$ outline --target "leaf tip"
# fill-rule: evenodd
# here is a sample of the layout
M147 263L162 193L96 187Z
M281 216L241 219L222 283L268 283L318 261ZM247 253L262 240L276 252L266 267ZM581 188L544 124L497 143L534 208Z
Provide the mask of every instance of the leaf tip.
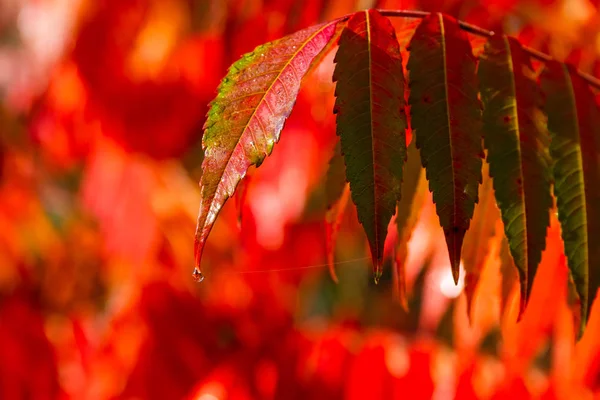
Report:
M374 273L374 283L377 285L379 282L382 275L382 272L380 268L377 268Z
M455 226L449 229L444 229L445 236L448 249L451 266L452 270L452 274L455 285L458 285L460 270L461 251L464 238L466 231L465 229Z
M197 282L201 282L205 278L202 274L200 266L205 242L206 240L206 236L200 236L197 231L196 236L194 243L194 251L195 267L192 274L193 279Z
M373 260L374 276L374 284L378 284L382 275L382 269L383 271L382 264L383 264L382 260L375 259Z

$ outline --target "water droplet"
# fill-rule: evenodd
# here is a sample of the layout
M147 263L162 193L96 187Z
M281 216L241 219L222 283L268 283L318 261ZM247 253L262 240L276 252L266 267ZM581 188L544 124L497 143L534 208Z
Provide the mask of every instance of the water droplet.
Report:
M193 278L195 282L199 283L203 281L204 280L204 276L198 268L196 267L193 272L192 275Z

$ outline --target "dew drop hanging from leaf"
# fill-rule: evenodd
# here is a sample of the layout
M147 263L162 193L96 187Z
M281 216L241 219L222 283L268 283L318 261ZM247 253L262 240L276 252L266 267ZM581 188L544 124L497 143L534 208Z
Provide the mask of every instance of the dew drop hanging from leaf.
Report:
M195 268L192 274L192 276L195 282L197 283L201 283L205 278L201 271L197 268Z

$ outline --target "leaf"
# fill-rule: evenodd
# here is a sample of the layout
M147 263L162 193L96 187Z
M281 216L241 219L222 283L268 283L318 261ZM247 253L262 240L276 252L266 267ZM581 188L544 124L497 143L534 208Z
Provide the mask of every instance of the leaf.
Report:
M325 190L327 209L331 209L334 205L341 197L347 182L346 180L346 176L344 160L341 150L341 143L338 141L335 146L333 155L329 163L329 169L328 167L325 183Z
M471 319L471 307L474 293L487 257L490 251L490 241L494 237L495 233L496 222L500 217L498 209L495 202L491 178L489 176L489 167L487 163L483 164L483 181L479 188L479 202L474 211L473 219L468 232L466 233L463 246L462 257L465 273L465 292L467 300L467 314Z
M408 304L406 296L405 264L408 253L408 244L417 221L427 194L426 178L422 172L422 168L419 152L416 146L416 141L413 139L407 149L407 160L403 174L403 181L401 187L402 196L397 205L396 221L398 238L395 253L395 265L397 273L398 285L398 290L401 303L405 310L408 311Z
M557 62L548 62L542 76L542 85L547 98L546 109L551 140L550 151L553 159L554 191L557 201L558 213L568 266L581 302L581 320L584 325L588 318L590 309L600 284L600 116L600 112L594 101L594 97L586 82L580 78L574 68Z
M326 217L326 241L327 261L329 270L331 277L335 283L339 282L335 269L335 247L339 230L344 212L347 206L350 195L350 189L348 184L345 184L343 188L340 196L327 212Z
M336 25L336 28L329 41L323 48L317 56L315 56L306 74L310 74L319 68L332 52L333 50L337 48L339 43L339 39L344 29L346 24L341 21ZM326 67L329 68L329 65Z
M335 245L342 217L347 205L350 193L349 187L346 181L344 160L341 151L341 143L338 141L335 146L333 155L329 163L329 167L327 171L325 185L325 191L327 207L326 218L326 245L327 259L329 270L332 279L336 284L339 281L334 267Z
M327 44L335 32L337 20L329 23L308 28L275 41L259 46L232 65L219 87L217 96L211 105L204 128L203 145L205 156L202 166L203 174L200 182L201 190L201 199L196 230L195 251L196 264L199 268L204 245L221 207L232 194L250 166L255 164L259 166L278 140L285 121L291 111L300 87L301 81L314 59Z
M508 307L511 294L515 285L518 280L517 268L511 255L507 238L504 236L501 243L499 252L500 264L500 273L502 277L501 292L501 314L504 315ZM521 298L520 302L521 302L520 310L524 310L524 298Z
M395 212L397 201L400 197L400 188L402 180L402 169L406 154L405 133L406 125L404 111L404 82L400 49L391 23L374 10L356 13L352 16L342 34L335 60L336 64L333 79L337 83L335 92L336 100L334 111L337 115L337 133L340 137L352 199L357 208L358 218L366 233L370 246L376 283L381 275L384 247L388 224Z
M409 101L411 108L411 123L415 133L423 164L436 207L437 213L446 238L454 280L458 282L461 249L464 236L469 226L478 194L478 185L481 180L481 162L482 152L480 128L481 107L477 97L477 82L475 72L475 61L467 37L454 18L433 12L423 20L416 30L409 47L410 55L408 63L410 92Z
M511 254L519 271L521 286L521 305L525 305L530 294L536 271L546 244L546 232L549 225L549 210L553 204L550 189L551 174L547 145L548 139L543 127L542 101L541 92L536 82L529 57L515 39L500 35L490 38L482 55L478 71L481 84L481 96L484 106L483 120L484 130L484 145L488 152L487 161L490 165L490 175L493 179L496 201L500 209Z

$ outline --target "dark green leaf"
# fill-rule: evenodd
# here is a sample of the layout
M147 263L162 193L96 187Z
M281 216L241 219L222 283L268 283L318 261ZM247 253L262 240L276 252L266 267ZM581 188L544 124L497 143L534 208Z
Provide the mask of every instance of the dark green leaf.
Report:
M543 88L547 98L546 109L548 116L548 128L551 134L551 142L550 151L554 162L553 173L555 182L554 189L557 200L558 213L569 269L581 302L581 322L584 326L589 316L589 311L600 284L600 112L594 101L594 97L586 82L580 77L572 67L556 62L548 62L542 76Z
M389 222L395 213L396 203L399 198L403 164L406 156L404 101L404 82L400 49L391 23L374 10L356 13L352 16L342 34L335 60L334 79L337 83L335 93L336 97L335 112L337 116L337 132L341 139L341 144L346 166L346 175L350 186L352 199L356 206L359 220L363 226L370 245L376 281L380 278L383 258L383 250Z
M546 241L546 234L549 223L549 211L552 205L550 161L547 148L548 139L544 126L541 91L536 82L529 57L515 39L500 35L490 38L481 57L479 72L481 87L481 96L484 106L483 120L484 124L484 145L488 152L487 160L490 166L490 175L493 179L496 201L500 209L511 254L519 271L521 286L522 305L526 304Z
M481 107L477 97L477 81L475 71L475 60L468 40L455 19L438 13L432 13L421 22L409 44L410 56L408 63L410 89L411 123L415 133L423 164L439 217L447 242L454 280L458 280L462 242L469 225L478 197L478 186L481 181L482 150L480 125L481 121Z

